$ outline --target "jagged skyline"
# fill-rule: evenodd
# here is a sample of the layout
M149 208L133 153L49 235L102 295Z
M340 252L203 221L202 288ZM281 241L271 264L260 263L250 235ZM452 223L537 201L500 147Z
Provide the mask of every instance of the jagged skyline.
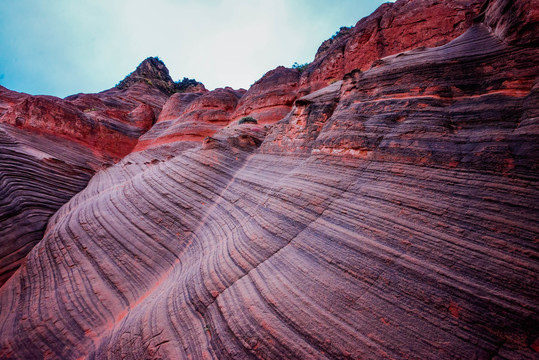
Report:
M75 3L61 0L53 3L30 0L7 0L0 4L1 21L0 26L0 84L10 89L35 95L42 94L64 97L77 92L98 92L112 87L148 56L157 56L165 62L174 80L185 77L194 78L204 83L208 89L227 86L246 89L267 71L280 65L291 66L294 62L303 63L312 61L319 45L342 26L350 26L369 14L385 1L379 0L359 3L355 1L340 1L338 6L328 0L306 1L241 1L215 0L203 2L160 0L149 3L141 1L80 1Z

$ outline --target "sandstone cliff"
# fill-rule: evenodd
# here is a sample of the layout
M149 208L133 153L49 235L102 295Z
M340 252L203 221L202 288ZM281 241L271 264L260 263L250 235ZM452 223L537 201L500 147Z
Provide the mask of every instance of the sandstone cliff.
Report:
M2 180L0 207L0 284L7 280L20 264L31 249L42 238L47 223L51 216L74 195L83 189L95 172L117 161L132 151L140 136L151 128L168 98L172 81L163 63L154 58L148 58L117 87L97 94L76 94L63 99L50 96L33 96L14 92L0 86L0 173Z
M36 203L24 211L36 212L47 200L36 188L44 186L55 207L42 239L9 269L22 265L0 289L0 358L163 358L434 359L473 358L524 359L537 357L539 316L538 245L539 163L537 13L535 0L447 1L403 0L385 5L334 40L324 44L306 72L281 68L271 71L246 92L228 88L170 95L143 81L99 94L48 100L64 110L52 122L63 131L57 149L42 118L18 123L13 114L22 102L43 100L3 90L1 143L2 184L21 191L7 191L2 220L14 229L25 229L14 214L24 198ZM146 123L148 110L135 113L126 124L141 129L136 147L127 155L100 148L75 131L80 109L97 99L104 101L102 112L116 107L131 114L143 102L155 117ZM68 169L76 169L69 192L59 188ZM247 114L261 119L259 124L236 122ZM129 92L133 107L127 106L120 92ZM36 176L15 176L29 168ZM124 127L118 127L119 136L129 136ZM37 175L46 174L45 180L34 182Z

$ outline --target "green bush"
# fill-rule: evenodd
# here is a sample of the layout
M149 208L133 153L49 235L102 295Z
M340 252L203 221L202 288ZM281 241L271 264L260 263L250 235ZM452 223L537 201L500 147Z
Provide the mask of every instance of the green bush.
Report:
M338 31L329 39L332 40L333 40L342 34L348 33L351 28L352 30L352 26L348 27L344 26L342 27L340 27L339 31Z
M244 117L239 120L238 124L242 124L249 123L258 124L258 121L254 118L250 116L246 116L248 117Z
M296 62L294 62L294 64L292 66L293 69L297 69L298 71L302 72L306 69L309 64L310 63L299 64Z
M175 90L178 92L182 92L187 90L191 87L198 86L196 85L202 84L194 79L190 79L186 77L185 77L180 81L179 79L175 84Z

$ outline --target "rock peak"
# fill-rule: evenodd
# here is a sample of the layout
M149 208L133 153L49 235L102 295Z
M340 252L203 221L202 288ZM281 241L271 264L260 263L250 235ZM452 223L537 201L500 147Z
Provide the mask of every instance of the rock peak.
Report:
M169 77L169 71L164 62L157 57L148 57L139 65L135 71L135 73L153 75L157 77Z
M125 77L116 87L120 89L126 89L135 84L140 82L144 82L151 86L155 87L166 93L173 93L175 86L174 82L170 76L169 71L164 62L157 57L149 57L140 63L140 65L133 72Z
M160 90L168 95L170 95L176 92L186 92L207 91L203 84L195 80L185 77L181 80L174 82L169 74L169 71L164 62L157 57L149 57L140 63L136 70L128 75L116 85L116 88L121 89L126 89L137 83L145 83Z

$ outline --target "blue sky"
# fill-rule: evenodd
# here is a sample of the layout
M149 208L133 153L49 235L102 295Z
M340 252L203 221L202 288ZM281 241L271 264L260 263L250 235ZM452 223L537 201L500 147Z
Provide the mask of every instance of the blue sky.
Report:
M303 63L312 61L320 43L332 35L342 26L350 26L376 9L385 0L202 0L196 1L170 0L0 0L0 84L12 90L34 94L45 94L63 97L80 92L98 92L112 87L148 56L157 56L165 62L174 81L184 77L194 78L204 83L208 89L227 86L247 88L266 72L280 65L291 66L294 62Z

